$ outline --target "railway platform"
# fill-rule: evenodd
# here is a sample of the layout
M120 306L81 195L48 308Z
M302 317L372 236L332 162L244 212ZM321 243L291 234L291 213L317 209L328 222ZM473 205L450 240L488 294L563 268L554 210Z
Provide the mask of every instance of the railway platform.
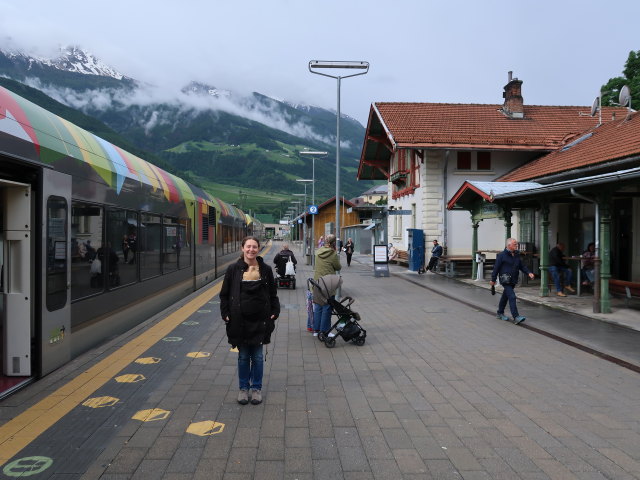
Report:
M393 266L390 277L374 277L370 257L355 254L350 268L343 258L343 294L352 296L368 335L363 347L339 340L331 350L307 332L304 281L313 272L299 261L296 290L279 289L282 308L266 358L263 404L242 406L237 403L237 355L227 343L217 297L220 283L199 291L132 330L91 351L0 402L0 479L30 476L36 479L468 479L609 479L640 478L640 333L632 328L525 299L525 288L518 292L527 321L519 326L495 319L496 301L485 288L433 274L421 275ZM270 264L279 244L267 247L264 257Z

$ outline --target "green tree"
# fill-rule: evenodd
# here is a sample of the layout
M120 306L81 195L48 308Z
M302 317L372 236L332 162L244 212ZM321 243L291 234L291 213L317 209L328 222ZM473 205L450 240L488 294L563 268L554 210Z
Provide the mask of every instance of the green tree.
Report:
M640 50L630 52L623 71L624 76L614 77L601 87L602 103L603 106L612 106L617 104L620 90L624 85L628 86L630 90L632 99L636 99L635 104L636 106L640 100ZM632 102L632 107L635 106Z

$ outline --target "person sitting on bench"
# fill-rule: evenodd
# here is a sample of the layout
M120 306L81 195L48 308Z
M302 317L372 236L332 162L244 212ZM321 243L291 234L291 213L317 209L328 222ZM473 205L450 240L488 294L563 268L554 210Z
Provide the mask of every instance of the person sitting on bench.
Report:
M571 287L572 276L572 272L567 263L565 262L563 253L565 246L563 243L558 243L549 253L549 267L548 269L551 274L554 281L557 296L566 297L566 295L563 291L563 286L561 283L560 275L564 273L564 288L573 294L576 291Z
M437 267L439 259L443 253L443 249L441 245L439 245L438 240L434 239L433 242L433 247L431 253L431 257L425 271L429 271L433 272L436 267Z

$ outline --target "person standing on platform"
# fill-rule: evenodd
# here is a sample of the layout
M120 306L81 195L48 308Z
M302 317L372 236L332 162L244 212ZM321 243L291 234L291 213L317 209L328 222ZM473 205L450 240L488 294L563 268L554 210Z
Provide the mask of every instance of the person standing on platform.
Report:
M280 277L284 277L286 274L286 265L290 258L294 266L298 264L294 254L290 249L288 244L284 243L282 249L274 258L273 263L275 264L277 273Z
M518 241L512 237L506 240L506 248L497 255L490 281L491 286L494 287L498 278L503 288L503 292L498 304L497 318L506 321L510 320L504 313L507 302L509 303L510 309L514 323L517 325L525 321L526 317L520 315L517 308L517 301L515 291L515 287L518 281L519 273L521 271L533 279L535 275L529 271L527 267L522 263L520 255L517 249Z
M238 365L239 387L238 403L245 405L249 402L249 390L251 390L251 403L255 405L262 403L262 385L264 362L263 345L270 343L271 335L280 312L280 305L272 269L259 255L260 242L256 237L249 236L242 239L242 255L236 263L229 266L225 274L220 294L220 306L222 318L226 324L227 342L238 349Z
M317 282L319 278L328 275L332 275L341 270L341 264L336 252L336 236L331 234L326 237L324 246L316 250L315 255L315 259L314 280ZM329 304L321 305L314 303L314 336L318 336L320 331L325 332L330 329L331 307Z
M437 267L439 259L443 253L443 249L441 245L439 245L438 240L433 239L433 247L431 253L431 257L429 261L427 268L426 266L426 271L434 272L434 269Z
M352 256L353 255L355 246L353 240L349 237L344 247L344 250L346 254L347 260L347 266L350 267Z

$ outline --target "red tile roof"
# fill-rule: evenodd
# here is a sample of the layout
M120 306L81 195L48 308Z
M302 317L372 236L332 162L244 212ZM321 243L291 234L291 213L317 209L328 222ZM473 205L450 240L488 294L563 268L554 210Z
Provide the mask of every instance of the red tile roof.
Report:
M574 137L565 142L561 147L549 154L532 161L499 178L498 181L515 182L534 179L548 175L623 159L640 155L640 114L636 112L628 116L626 114L618 115L617 119L585 131L580 136Z
M598 118L589 116L590 107L582 106L544 106L524 105L524 119L509 118L501 112L502 105L475 104L401 103L381 102L374 105L397 147L432 148L479 148L517 150L552 150L563 144L565 140L596 125ZM610 120L614 110L620 118L625 110L620 108L603 107L603 119Z

